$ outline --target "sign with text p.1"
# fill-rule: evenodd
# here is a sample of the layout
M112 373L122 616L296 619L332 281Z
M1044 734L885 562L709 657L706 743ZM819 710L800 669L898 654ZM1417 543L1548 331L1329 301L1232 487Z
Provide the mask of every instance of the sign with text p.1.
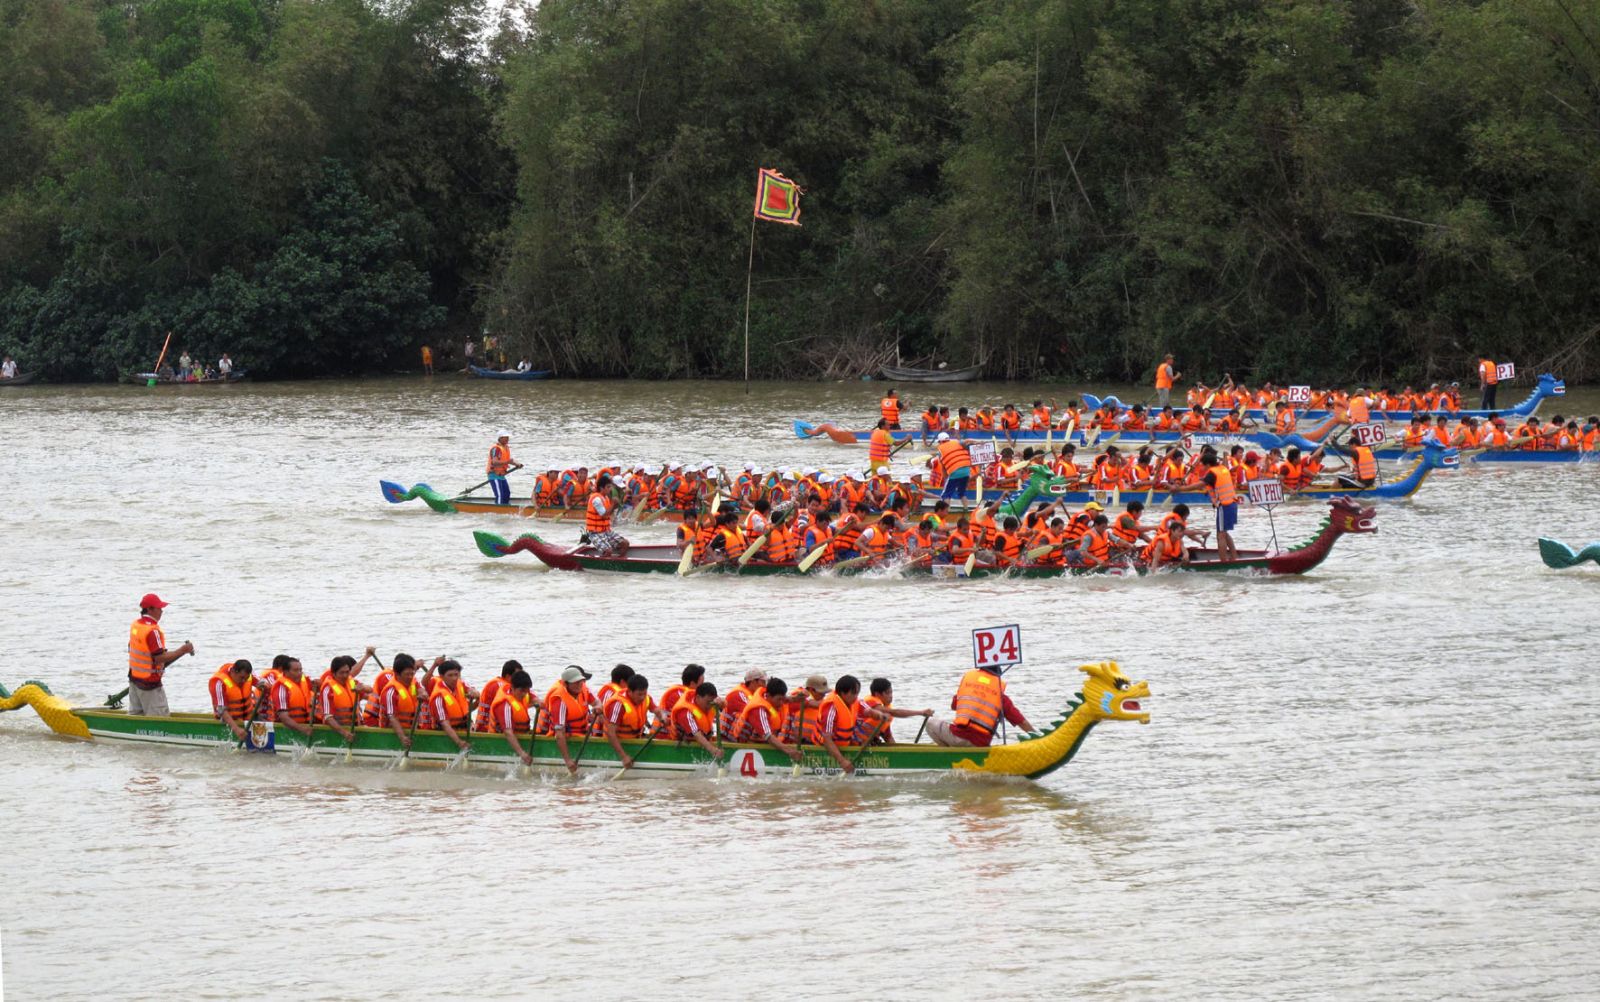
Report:
M1247 481L1247 490L1249 501L1253 506L1269 509L1283 503L1283 487L1281 481L1273 477L1268 477Z
M1020 664L1022 660L1021 650L1020 625L1012 625L974 629L972 633L973 642L974 664L975 668L1004 668Z
M1386 439L1386 433L1384 424L1380 422L1369 423L1356 425L1351 428L1352 439L1357 445L1370 447L1382 444Z
M1515 379L1515 367L1514 363L1499 363L1496 367L1496 377L1497 381L1509 381Z
M1308 385L1297 385L1288 387L1286 401L1293 405L1301 405L1308 404L1311 399L1311 387Z

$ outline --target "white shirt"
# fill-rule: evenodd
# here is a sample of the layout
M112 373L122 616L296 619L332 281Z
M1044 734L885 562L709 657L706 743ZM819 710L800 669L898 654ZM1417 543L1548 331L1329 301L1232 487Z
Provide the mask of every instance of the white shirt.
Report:
M221 375L229 375L233 370L233 365L230 359L225 356L218 362L218 370Z
M527 360L523 360L518 363L516 371L521 372L531 371L531 365Z
M8 360L0 365L0 378L15 378L17 374L17 366L14 360Z

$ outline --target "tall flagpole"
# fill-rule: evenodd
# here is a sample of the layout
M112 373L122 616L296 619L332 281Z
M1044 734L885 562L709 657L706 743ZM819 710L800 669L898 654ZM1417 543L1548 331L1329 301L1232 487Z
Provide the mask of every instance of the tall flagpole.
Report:
M748 396L750 391L749 378L749 339L750 309L754 251L757 216L752 214L750 237L749 259L747 265L747 278L746 301L744 320L744 374L745 392Z

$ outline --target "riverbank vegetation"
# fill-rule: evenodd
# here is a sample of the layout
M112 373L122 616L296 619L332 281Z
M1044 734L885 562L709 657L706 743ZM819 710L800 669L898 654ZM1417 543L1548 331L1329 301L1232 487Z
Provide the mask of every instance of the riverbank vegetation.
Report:
M1574 379L1600 372L1600 7L1563 0L1096 0L546 0L526 8L447 0L374 4L353 0L0 0L0 328L0 348L53 378L106 378L151 365L168 329L179 346L279 377L414 368L419 344L448 359L468 336L487 328L507 353L574 376L739 376L755 168L776 167L804 187L802 228L758 225L749 323L754 374L849 377L895 357L987 362L990 376L1142 379L1167 349L1190 371L1279 379L1466 378L1478 350L1529 369L1549 361Z

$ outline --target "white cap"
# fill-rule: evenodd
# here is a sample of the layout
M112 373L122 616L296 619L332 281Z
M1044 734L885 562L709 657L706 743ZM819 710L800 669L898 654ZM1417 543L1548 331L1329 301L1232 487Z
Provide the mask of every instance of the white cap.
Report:
M862 472L863 479L871 479L880 473L886 476L888 475L888 468L884 467L879 470L875 470L870 467Z
M811 477L816 477L820 472L820 470L816 468L812 468L805 471L805 475Z
M820 484L826 484L833 483L836 478L831 474L823 473L818 476L817 481Z
M501 438L511 438L511 433L507 430L499 430L496 436L497 440Z
M744 464L743 468L745 472L755 472L755 465L752 461L748 461Z
M683 470L683 463L672 463L669 467L669 471L679 471Z
M708 474L713 474L718 472L717 465L708 463L703 467L702 472Z
M751 465L748 471L755 476L764 476L765 472L761 468Z
M936 438L936 442L941 442L948 441L950 437L948 433L942 432Z
M795 474L791 471L787 471L782 474L781 479L787 481L792 481L796 480Z

